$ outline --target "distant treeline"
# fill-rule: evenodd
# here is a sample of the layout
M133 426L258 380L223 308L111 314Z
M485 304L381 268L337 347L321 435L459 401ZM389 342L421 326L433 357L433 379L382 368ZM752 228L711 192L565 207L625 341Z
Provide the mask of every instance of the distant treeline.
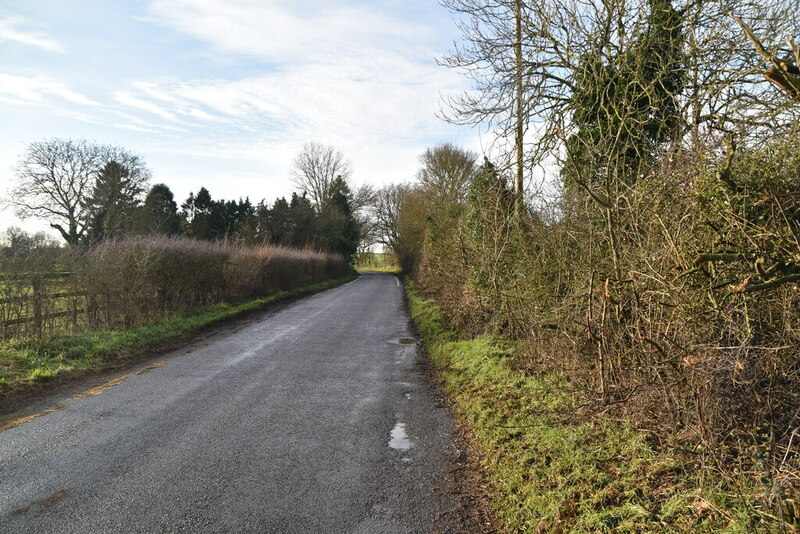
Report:
M172 234L182 234L204 240L234 239L250 244L266 243L296 248L310 247L320 250L348 256L355 252L358 239L358 228L353 218L348 199L349 190L345 182L340 182L341 190L335 199L318 209L305 194L293 193L289 202L284 198L278 198L270 205L262 201L254 205L249 199L229 200L213 200L208 190L202 187L196 194L191 193L178 212L173 212L167 216L173 222L170 228Z
M129 209L119 210L109 216L110 210L99 212L88 222L85 242L98 243L109 238L136 235L181 235L207 241L230 240L251 245L270 244L294 248L311 248L348 257L355 252L358 242L359 232L348 201L349 187L342 181L337 184L337 195L323 206L316 207L305 194L293 193L289 201L282 197L269 204L263 199L254 205L249 198L235 200L213 199L209 190L202 186L196 194L192 192L179 208L169 187L163 183L152 186L142 202L131 199ZM99 181L96 187L104 185Z
M338 254L348 260L356 251L361 237L366 234L365 219L356 213L370 200L371 188L362 188L353 193L348 182L350 173L349 164L337 150L314 144L306 145L297 158L292 180L304 192L292 194L291 199L279 198L270 204L263 200L254 205L249 198L235 200L213 199L208 189L202 187L179 205L171 189L164 183L149 185L151 173L140 157L120 147L101 145L83 140L51 139L30 143L17 168L17 180L8 201L21 217L34 217L46 220L69 245L95 245L110 239L150 235L182 235L205 241L227 240L252 245L268 244L296 248L312 248L319 251Z

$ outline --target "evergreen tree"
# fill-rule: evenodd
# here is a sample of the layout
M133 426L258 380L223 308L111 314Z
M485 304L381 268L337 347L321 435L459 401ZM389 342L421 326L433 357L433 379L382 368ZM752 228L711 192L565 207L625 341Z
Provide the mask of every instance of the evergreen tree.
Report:
M220 240L226 238L228 235L228 229L226 211L226 201L221 199L216 201L211 202L207 224L207 236L203 239L212 240Z
M309 246L313 246L315 242L317 215L311 202L304 193L300 196L293 192L287 213L287 236L285 245L296 248L303 248Z
M325 251L340 254L348 260L356 253L359 241L359 226L352 212L349 200L351 193L346 181L342 177L337 177L332 184L330 197L322 204L317 224L318 230L318 245Z
M214 203L209 192L205 187L201 187L197 194L191 193L184 204L182 204L182 216L184 223L185 231L189 236L204 240L210 240L214 239L216 234L214 227Z
M141 214L141 227L143 232L147 234L154 234L175 235L180 232L180 219L178 215L177 205L174 199L174 195L167 185L163 184L156 184L150 189L142 207Z
M224 201L223 206L224 227L223 232L223 236L240 238L241 239L248 239L254 234L255 226L254 222L255 210L248 198L244 200L240 199L237 201Z
M107 163L99 172L91 194L86 199L84 203L88 220L86 238L88 242L97 242L108 238L117 237L131 232L135 225L136 211L140 204L139 198L144 191L144 180L130 171L128 167L112 160Z
M289 204L284 197L275 200L271 208L261 205L260 204L258 218L259 236L271 244L284 245L288 244L290 231L289 224Z
M673 7L670 0L650 0L650 13L646 20L646 26L632 42L628 49L616 56L604 57L597 53L589 53L583 58L576 77L576 90L572 97L573 119L577 132L567 140L567 152L568 160L563 173L568 186L577 183L587 188L597 184L604 177L632 184L640 173L641 166L649 163L660 145L674 139L681 126L681 116L676 99L683 87L684 73L682 59L683 34L681 16Z

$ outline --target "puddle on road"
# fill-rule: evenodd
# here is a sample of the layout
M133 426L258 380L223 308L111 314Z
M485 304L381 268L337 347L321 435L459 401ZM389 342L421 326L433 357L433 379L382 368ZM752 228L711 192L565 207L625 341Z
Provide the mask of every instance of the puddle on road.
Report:
M399 341L400 344L402 344L406 345L415 343L415 340L410 338L400 338Z
M407 400L410 400L411 398L411 393L405 393L404 396Z
M405 423L398 422L392 430L390 434L391 437L388 443L388 447L398 450L404 451L410 449L413 445L406 432Z

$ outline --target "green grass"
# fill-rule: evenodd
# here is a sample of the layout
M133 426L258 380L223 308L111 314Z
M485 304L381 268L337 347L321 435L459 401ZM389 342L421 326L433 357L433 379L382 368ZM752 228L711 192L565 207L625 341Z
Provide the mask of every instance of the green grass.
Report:
M0 342L0 412L3 408L4 402L16 393L51 381L55 378L66 378L114 368L127 359L186 340L212 325L265 307L278 301L294 296L320 291L352 279L352 277L324 282L290 291L282 291L266 297L233 304L219 304L191 314L174 316L154 323L128 329L90 331L67 335L56 336L39 342L18 340Z
M563 378L555 374L529 376L508 365L516 345L487 337L465 340L442 328L441 313L434 303L420 298L409 281L406 288L414 321L453 405L455 414L479 452L479 458L493 497L493 513L506 532L637 533L709 533L782 532L764 512L755 513L751 496L758 492L744 481L733 482L715 479L712 473L702 472L699 466L664 452L656 453L647 445L644 434L630 426L598 414L589 421L571 421L578 399L568 393Z
M396 258L393 254L369 252L367 253L356 253L356 270L361 271L389 272L399 274L401 270L397 262Z
M381 272L397 274L401 274L402 272L401 268L396 266L374 266L368 267L359 267L357 272Z

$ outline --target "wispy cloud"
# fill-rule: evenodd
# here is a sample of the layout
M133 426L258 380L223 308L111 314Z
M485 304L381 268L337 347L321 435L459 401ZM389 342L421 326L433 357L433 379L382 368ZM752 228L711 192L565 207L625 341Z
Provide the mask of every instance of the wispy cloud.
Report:
M356 181L377 184L411 179L416 171L418 154L433 143L450 140L477 149L476 133L457 129L436 119L440 93L461 92L467 85L459 75L436 66L434 57L444 52L451 41L444 35L449 19L431 0L150 0L143 2L102 3L115 23L87 36L63 25L56 36L66 38L72 52L56 63L34 50L21 50L0 72L0 111L27 105L38 119L25 122L25 130L10 124L0 131L8 142L22 144L38 137L83 135L132 148L147 158L159 180L167 181L179 198L205 184L215 195L269 197L291 193L288 177L293 158L305 142L316 141L338 147L353 161ZM0 19L0 38L59 52L65 48L45 31L58 23L37 4L23 17ZM68 12L78 20L86 20L89 7L77 4ZM55 114L82 122L49 121ZM0 179L5 164L0 150ZM48 26L32 25L33 18Z
M114 100L120 104L127 107L132 108L152 114L169 121L178 121L177 116L173 113L154 103L144 99L128 91L122 91L114 94Z
M136 116L135 110L143 110L171 121L180 121L180 125L192 131L196 145L209 144L212 148L202 151L205 155L259 161L268 158L286 174L292 158L304 143L314 140L340 147L356 162L356 176L375 181L410 179L416 165L416 157L431 139L442 141L448 128L433 117L438 104L438 90L452 83L447 74L431 69L406 65L398 59L398 69L407 71L408 79L382 79L375 77L368 80L343 75L338 69L316 65L296 66L264 75L235 80L162 81L134 84L124 95L117 95L117 102L135 109L129 112ZM220 137L230 142L219 150L213 148Z
M15 104L48 104L51 96L76 104L84 106L98 106L98 103L84 95L71 89L67 84L46 76L39 75L33 76L19 76L0 73L0 101Z
M322 60L343 63L355 56L366 57L375 49L389 50L401 46L404 54L414 54L423 51L421 44L430 36L430 30L416 21L393 17L385 4L379 7L368 4L339 1L320 2L315 0L276 0L269 2L255 2L251 0L152 0L151 9L155 20L181 32L209 42L220 51L254 57L279 64L308 63Z
M44 33L28 28L30 24L27 20L21 17L6 17L0 19L0 43L11 41L39 48L48 51L62 53L66 52L64 46L59 42Z
M432 137L441 140L452 130L435 118L440 92L461 91L464 80L434 65L431 41L435 32L419 20L400 19L382 5L343 2L281 1L262 3L245 0L153 0L150 20L210 44L218 55L255 58L262 72L237 79L152 80L135 83L116 97L118 103L159 115L166 120L181 120L201 129L206 139L231 131L243 150L226 149L226 153L263 158L263 153L280 153L286 168L295 152L307 141L315 140L339 146L357 162L356 167L374 178L398 179L398 173L410 176L416 163L416 155ZM415 155L388 170L385 161L402 152Z

